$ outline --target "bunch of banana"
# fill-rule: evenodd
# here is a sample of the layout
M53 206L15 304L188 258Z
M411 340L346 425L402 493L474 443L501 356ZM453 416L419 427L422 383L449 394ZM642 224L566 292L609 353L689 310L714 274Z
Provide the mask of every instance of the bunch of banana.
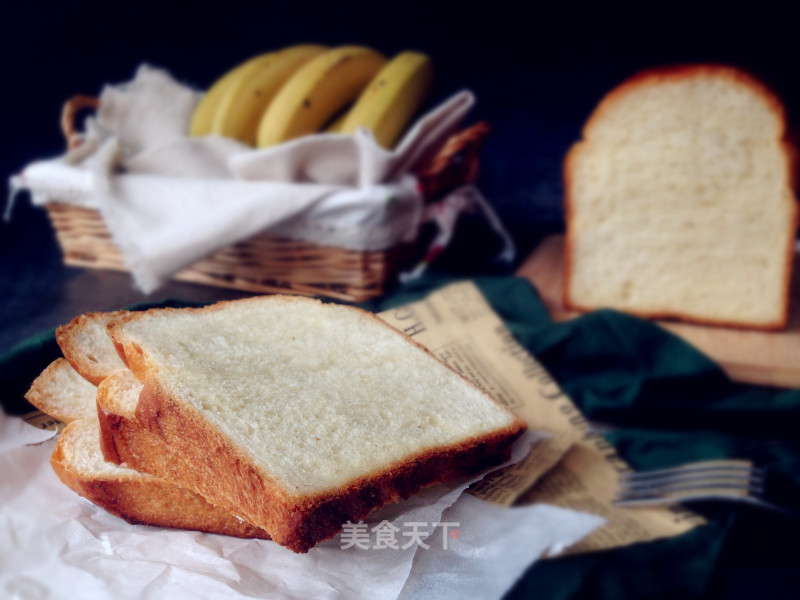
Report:
M263 148L320 131L351 133L362 127L370 129L378 143L390 149L422 105L432 86L433 72L431 61L426 55L414 52L404 52L389 60L374 50L360 46L344 46L331 49L316 45L299 45L257 56L234 68L213 84L196 108L190 127L191 136L221 135Z

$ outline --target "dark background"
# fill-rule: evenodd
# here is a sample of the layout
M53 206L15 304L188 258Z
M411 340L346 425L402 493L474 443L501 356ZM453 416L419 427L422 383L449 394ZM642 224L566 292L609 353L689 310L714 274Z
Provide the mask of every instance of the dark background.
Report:
M719 62L742 66L767 82L785 100L792 121L800 115L800 71L798 67L798 22L785 3L621 2L357 2L219 0L215 2L19 2L3 8L2 67L4 122L0 159L0 176L8 177L33 160L59 155L65 146L57 125L64 100L77 93L98 94L104 84L129 80L142 61L164 68L183 81L203 89L233 65L259 52L301 42L368 44L388 55L411 47L431 54L438 71L434 102L467 87L479 98L471 118L488 120L494 130L483 151L480 186L516 238L523 259L542 231L562 228L561 163L568 146L579 137L582 124L603 94L639 69L658 65L693 62ZM31 207L23 193L10 222L0 226L0 352L24 336L59 322L49 307L67 304L69 309L102 308L148 299L133 291L128 277L84 272L61 266L58 247L43 210ZM462 270L479 269L475 240L489 240L491 235L466 219L444 264ZM203 296L193 287L164 288L159 295Z

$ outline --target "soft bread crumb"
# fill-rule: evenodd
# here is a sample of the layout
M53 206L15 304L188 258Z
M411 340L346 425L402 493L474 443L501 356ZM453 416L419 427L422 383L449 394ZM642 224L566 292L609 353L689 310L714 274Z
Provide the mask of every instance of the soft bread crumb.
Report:
M108 462L104 458L100 450L100 440L99 427L96 419L87 419L74 420L60 435L59 441L61 445L65 461L71 465L87 479L98 479L111 478L115 480L130 478L147 480L156 478L150 475L146 474Z
M81 377L65 359L59 358L52 363L35 379L25 397L28 401L41 411L66 423L82 418L96 418L95 400L96 396L96 387Z
M124 319L110 330L118 341L142 351L154 382L173 397L190 404L293 495L311 495L333 490L428 449L452 445L505 428L521 427L513 415L407 338L369 314L350 308L305 299L273 297L222 304L200 311L151 311L145 318Z
M125 367L105 329L107 323L126 314L127 310L114 312L81 314L66 325L59 327L56 333L57 341L65 357L80 375L93 384L97 385L110 374Z
M135 419L136 409L143 384L136 379L129 369L121 369L107 377L98 388L98 404L102 399L102 408L115 415L129 419Z

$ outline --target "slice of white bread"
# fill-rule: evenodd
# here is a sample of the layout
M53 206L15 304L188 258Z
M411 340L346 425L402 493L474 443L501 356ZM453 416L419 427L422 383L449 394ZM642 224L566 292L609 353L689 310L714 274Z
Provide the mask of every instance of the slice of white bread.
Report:
M565 201L567 228L564 299L569 308L580 310L611 307L650 318L676 318L700 323L779 330L787 325L790 280L799 212L793 186L794 150L787 141L784 111L780 101L759 82L738 70L724 66L698 65L651 70L637 75L613 90L600 103L583 129L583 140L572 147L565 162Z
M116 311L114 312L98 312L79 315L67 324L60 327L56 330L56 340L64 356L79 374L95 385L99 385L102 380L115 371L126 367L116 351L112 342L106 333L105 328L109 321L129 313L125 311Z
M33 382L25 397L33 406L50 416L67 423L77 419L97 417L96 401L97 387L80 376L70 364L63 358L58 358L49 365Z
M51 462L56 473L63 482L75 492L111 513L133 523L194 530L243 537L270 538L264 530L253 526L223 509L208 502L201 496L192 491L175 485L159 477L122 467L104 459L100 444L100 427L96 402L98 389L79 375L65 359L59 358L49 365L34 381L26 397L36 408L68 424L60 434ZM122 371L120 377L136 383L128 388L110 388L111 393L126 394L118 403L108 399L107 404L123 405L135 400L135 395L142 387L129 372Z
M111 513L131 523L203 531L240 537L268 539L266 532L234 517L230 512L211 504L194 492L174 485L161 478L149 475L105 461L100 451L100 436L97 419L83 418L70 422L59 435L56 448L51 458L51 465L61 481L78 494Z
M499 463L508 456L511 443L523 432L526 424L399 331L366 311L299 297L271 296L216 304L202 309L162 309L130 314L108 324L109 333L135 375L145 383L136 410L137 419L150 435L160 437L162 451L132 457L133 468L160 475L192 489L266 530L275 541L297 552L305 552L317 543L334 536L348 520L356 522L383 504L414 494L421 487Z

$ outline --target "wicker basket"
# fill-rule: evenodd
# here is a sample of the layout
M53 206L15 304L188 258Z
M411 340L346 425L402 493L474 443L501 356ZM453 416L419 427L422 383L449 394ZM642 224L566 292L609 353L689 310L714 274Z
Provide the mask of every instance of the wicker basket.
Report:
M424 252L424 239L412 244L399 244L387 250L367 252L328 246L261 233L245 241L220 250L174 275L172 279L259 293L289 293L314 296L325 296L347 301L358 302L382 295L396 280L398 274L421 258ZM47 204L47 211L63 253L64 263L71 266L127 271L123 257L99 213L95 210L64 204ZM478 123L451 138L425 168L416 172L426 203L436 202L453 188L475 180L478 168L478 151L490 128L484 123ZM76 113L84 107L96 108L96 99L78 96L67 102L62 115L62 128L70 148L80 143L74 127Z

